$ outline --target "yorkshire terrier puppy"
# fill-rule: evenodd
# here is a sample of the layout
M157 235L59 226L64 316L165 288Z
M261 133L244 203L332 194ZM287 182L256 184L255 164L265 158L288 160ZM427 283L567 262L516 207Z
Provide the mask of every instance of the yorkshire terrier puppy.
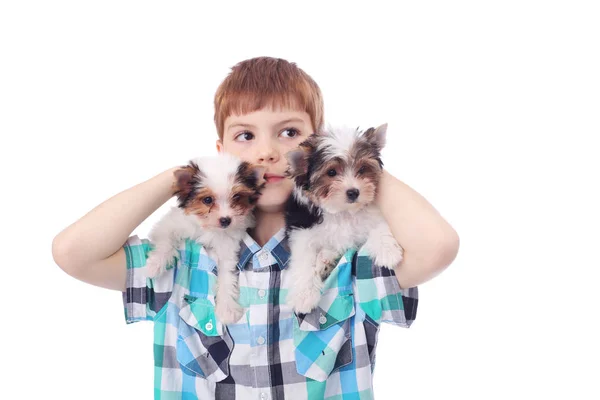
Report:
M175 171L176 182L175 193L178 205L174 207L154 225L149 234L149 239L155 246L147 259L148 277L155 277L163 272L168 264L179 258L179 247L181 242L187 238L195 241L204 247L217 266L216 303L215 312L220 321L225 324L233 323L240 319L244 309L238 304L239 293L237 269L236 264L241 241L247 229L255 225L253 209L263 187L262 179L264 172L264 167L252 165L226 153L222 153L217 156L197 158Z
M381 152L385 144L387 123L376 128L370 128L363 132L358 129L342 127L328 129L308 137L297 149L286 154L288 165L286 175L294 181L294 191L288 202L286 212L286 228L291 254L289 269L294 284L289 293L287 302L297 313L307 313L316 307L320 298L324 280L330 273L336 262L346 250L361 245L377 265L393 268L403 259L403 250L394 238L378 207L374 203L383 167Z

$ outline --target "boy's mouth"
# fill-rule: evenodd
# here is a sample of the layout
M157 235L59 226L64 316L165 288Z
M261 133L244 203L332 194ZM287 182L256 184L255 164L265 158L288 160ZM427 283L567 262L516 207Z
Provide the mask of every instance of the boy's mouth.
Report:
M282 175L266 173L264 176L264 180L265 179L267 184L277 183L281 181L286 178Z

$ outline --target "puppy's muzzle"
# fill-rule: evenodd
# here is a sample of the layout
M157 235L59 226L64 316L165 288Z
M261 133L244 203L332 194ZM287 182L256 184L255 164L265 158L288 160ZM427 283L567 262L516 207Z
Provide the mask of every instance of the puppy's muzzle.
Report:
M225 228L229 226L231 222L231 218L229 217L221 217L219 220L220 226L223 228Z
M346 191L346 195L348 200L348 202L352 203L356 201L356 200L359 196L360 193L358 189L354 188Z

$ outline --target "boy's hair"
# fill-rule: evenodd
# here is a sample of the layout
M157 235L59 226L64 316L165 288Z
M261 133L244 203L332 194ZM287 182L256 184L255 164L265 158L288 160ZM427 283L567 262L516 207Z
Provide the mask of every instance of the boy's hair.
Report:
M268 106L276 110L283 108L305 111L309 114L313 127L317 132L323 126L324 110L322 94L320 89L314 80L294 63L283 59L268 57L257 57L237 63L217 89L214 100L215 111L214 118L219 138L223 139L225 119L232 114L242 115L256 111Z

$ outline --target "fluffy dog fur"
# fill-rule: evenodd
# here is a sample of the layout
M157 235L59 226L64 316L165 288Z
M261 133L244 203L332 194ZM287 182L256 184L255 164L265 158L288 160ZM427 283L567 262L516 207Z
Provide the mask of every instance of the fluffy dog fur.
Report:
M323 282L339 258L347 249L361 245L378 265L392 268L402 261L403 251L394 238L382 215L374 203L382 171L381 151L385 144L387 124L375 128L369 128L365 132L345 127L329 128L317 134L312 135L295 150L286 154L289 166L287 174L295 183L294 191L288 203L286 215L286 224L291 253L289 269L294 285L288 294L288 303L297 313L307 313L314 309L320 299Z
M205 248L209 256L216 262L217 270L216 305L215 312L220 321L225 324L236 322L243 315L243 308L238 304L239 291L236 267L240 243L247 229L253 226L255 222L252 210L264 184L260 184L265 168L251 165L227 154L222 154L213 157L197 158L176 171L176 192L178 206L174 207L154 225L148 236L155 246L147 261L148 273L151 278L162 273L168 264L179 258L179 247L181 242L187 238L194 240Z

